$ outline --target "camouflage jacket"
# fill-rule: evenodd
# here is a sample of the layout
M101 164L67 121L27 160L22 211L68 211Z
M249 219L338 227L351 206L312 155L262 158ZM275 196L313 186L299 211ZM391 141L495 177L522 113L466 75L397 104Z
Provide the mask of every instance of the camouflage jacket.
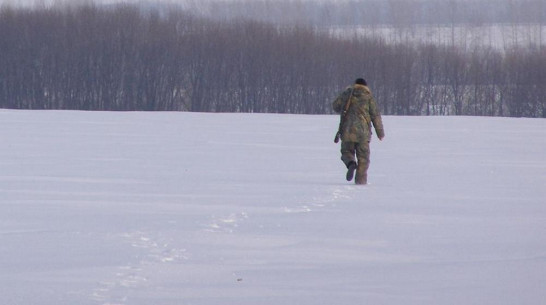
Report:
M362 142L371 140L371 126L374 126L378 138L384 138L384 131L380 112L377 106L370 89L366 86L356 84L345 89L336 99L333 103L333 110L342 115L344 108L353 89L353 92L349 109L344 123L342 127L342 131L341 140L349 142Z

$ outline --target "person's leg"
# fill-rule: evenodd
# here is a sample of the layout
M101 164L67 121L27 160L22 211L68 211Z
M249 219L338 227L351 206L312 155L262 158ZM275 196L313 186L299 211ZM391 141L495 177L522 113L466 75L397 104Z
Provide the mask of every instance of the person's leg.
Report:
M347 181L351 181L353 179L354 173L357 167L357 163L355 158L356 150L356 143L352 142L342 142L341 147L341 159L347 168L348 170L346 176Z
M355 148L356 148L356 154L358 162L358 166L356 170L356 174L355 183L358 184L367 184L367 172L369 167L370 159L370 153L369 142L365 142L363 143L358 143Z

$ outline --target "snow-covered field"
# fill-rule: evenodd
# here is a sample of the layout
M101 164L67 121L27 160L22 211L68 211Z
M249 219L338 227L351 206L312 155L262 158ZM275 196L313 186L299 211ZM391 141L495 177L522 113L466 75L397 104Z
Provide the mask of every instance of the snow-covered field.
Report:
M384 117L387 136L383 142L373 139L369 186L356 186L343 180L345 173L337 147L333 142L338 116L316 116L261 114L126 113L0 110L0 305L122 304L127 305L195 305L442 304L545 304L546 293L546 120L468 117Z
M488 24L477 26L467 25L463 24L452 27L448 25L400 27L387 26L379 27L343 28L345 27L329 29L331 33L338 37L347 37L351 38L356 35L360 37L380 38L387 42L392 44L405 43L417 43L437 45L453 45L457 46L463 50L472 51L476 48L490 47L499 50L505 50L517 47L526 48L537 48L544 45L546 38L546 26L539 24Z

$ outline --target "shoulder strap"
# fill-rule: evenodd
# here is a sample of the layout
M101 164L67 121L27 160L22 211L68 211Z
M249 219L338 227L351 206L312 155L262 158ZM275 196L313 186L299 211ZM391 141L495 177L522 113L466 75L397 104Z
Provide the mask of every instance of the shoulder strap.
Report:
M335 143L338 143L339 140L341 135L342 135L342 130L347 114L348 110L350 106L353 94L354 89L354 85L351 89L350 95L349 96L342 113L341 114L340 121L337 133L336 134L334 140Z
M354 90L354 85L351 89L351 91L347 101L344 108L343 115L344 116L345 116L351 104L353 94Z

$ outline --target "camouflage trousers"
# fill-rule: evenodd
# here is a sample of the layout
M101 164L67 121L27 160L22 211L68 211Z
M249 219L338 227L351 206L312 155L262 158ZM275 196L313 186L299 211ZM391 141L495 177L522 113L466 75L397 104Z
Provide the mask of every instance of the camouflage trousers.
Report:
M370 146L368 141L362 143L350 142L345 142L343 141L341 145L341 159L346 166L348 167L351 162L357 162L357 165L355 181L356 184L367 184L367 172L369 167L370 159Z

